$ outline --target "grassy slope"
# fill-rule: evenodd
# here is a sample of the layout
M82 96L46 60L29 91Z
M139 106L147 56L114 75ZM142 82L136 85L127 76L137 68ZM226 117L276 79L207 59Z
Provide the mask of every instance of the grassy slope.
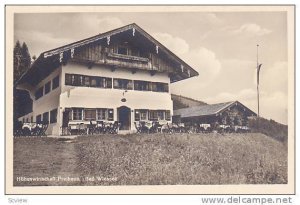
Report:
M280 142L261 134L250 134L242 135L238 134L224 135L212 134L189 134L161 135L157 134L141 136L140 135L116 136L81 137L70 143L47 138L26 139L22 138L15 139L14 146L14 176L40 177L45 176L53 177L59 175L73 177L97 176L118 179L115 181L97 181L89 182L85 181L77 182L14 182L14 185L109 185L147 184L151 185L164 184L237 184L270 183L287 183L287 148Z

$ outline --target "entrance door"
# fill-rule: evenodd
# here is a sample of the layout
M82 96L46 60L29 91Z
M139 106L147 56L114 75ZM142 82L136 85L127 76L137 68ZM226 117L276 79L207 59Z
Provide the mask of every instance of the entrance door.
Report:
M130 130L131 118L131 112L130 108L126 107L127 106L122 106L117 109L118 117L118 121L121 123L120 130Z

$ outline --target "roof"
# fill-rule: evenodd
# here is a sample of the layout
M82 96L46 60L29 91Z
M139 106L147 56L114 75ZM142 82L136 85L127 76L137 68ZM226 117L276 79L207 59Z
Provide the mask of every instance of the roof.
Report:
M155 39L145 31L136 24L134 23L103 33L69 44L53 49L41 53L37 60L33 64L27 71L24 75L23 74L17 84L21 83L25 81L29 82L32 78L31 74L35 67L45 67L44 64L48 66L55 63L57 66L57 62L63 55L63 59L64 58L73 54L71 54L75 49L97 42L101 42L112 41L114 37L122 34L123 33L130 32L131 35L138 35L143 38L142 44L146 44L154 49L158 50L164 55L171 59L178 64L178 68L175 68L179 71L183 70L187 71L188 75L184 75L184 77L177 79L172 82L200 75L199 73L167 48ZM36 70L40 68L35 68Z
M250 112L253 114L255 114L255 113L245 106L239 102L237 101L232 101L228 102L220 103L215 104L199 106L192 107L179 109L174 111L173 115L175 116L179 116L182 118L192 117L209 116L218 114L228 108L232 106L232 105L239 104L245 108Z

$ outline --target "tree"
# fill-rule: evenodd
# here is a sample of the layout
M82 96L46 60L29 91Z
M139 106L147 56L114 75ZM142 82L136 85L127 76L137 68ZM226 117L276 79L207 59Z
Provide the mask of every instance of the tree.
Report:
M21 46L19 41L17 41L13 52L15 53L13 54L14 60L13 64L14 84L15 84L21 74L19 73L21 73L20 69L21 61L21 54L22 56L21 50Z
M17 41L15 46L14 49L14 85L17 81L26 70L30 67L31 63L31 59L29 51L27 46L25 42L21 45L19 41Z
M22 68L24 69L24 73L30 66L31 64L31 57L27 46L25 42L22 45L21 51L22 61Z
M28 92L20 90L17 90L15 86L17 81L18 81L23 74L28 70L31 64L31 59L30 55L29 50L25 42L21 45L19 41L17 41L14 48L13 55L14 60L13 63L13 81L14 85L13 92L13 106L14 110L13 114L15 122L19 116L26 114L26 113L31 111L31 108L32 100L31 100Z

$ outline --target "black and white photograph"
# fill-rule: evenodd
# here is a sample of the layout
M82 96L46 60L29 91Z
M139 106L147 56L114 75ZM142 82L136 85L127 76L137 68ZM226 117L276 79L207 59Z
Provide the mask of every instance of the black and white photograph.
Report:
M6 6L9 21L6 32L10 31L7 43L7 62L12 66L6 68L6 89L11 93L6 100L10 110L6 110L6 152L10 152L6 162L6 183L11 193L18 189L28 194L31 188L64 190L68 193L99 193L96 188L107 189L117 194L128 193L232 193L247 193L246 189L255 194L290 193L294 192L294 47L294 5L281 6L234 7L226 6L135 6L96 6L92 8L83 6L65 7L44 6L34 7ZM43 189L45 194L58 193ZM121 188L116 192L113 187Z

